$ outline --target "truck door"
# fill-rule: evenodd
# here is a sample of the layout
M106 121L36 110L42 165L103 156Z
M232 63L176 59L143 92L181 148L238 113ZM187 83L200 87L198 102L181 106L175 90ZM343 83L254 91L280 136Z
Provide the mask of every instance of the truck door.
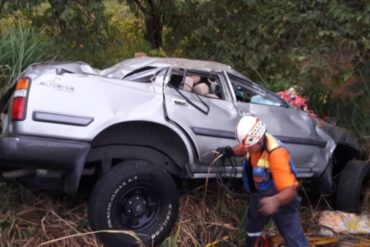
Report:
M295 163L301 176L312 176L312 170L317 165L325 166L329 160L326 154L331 152L325 149L327 142L323 136L325 134L321 129L317 128L316 123L308 114L300 110L290 106L278 96L273 93L246 79L228 73L228 78L232 87L236 100L236 105L240 115L248 114L252 114L257 116L266 124L268 132L280 139L288 148Z
M229 90L227 90L227 82L222 72L194 70L188 70L180 68L171 68L168 72L164 84L165 109L168 120L185 132L189 136L194 148L196 158L195 163L200 163L208 166L214 158L211 151L221 146L230 145L235 145L236 141L234 137L234 132L236 124L239 118ZM190 163L190 168L200 170Z

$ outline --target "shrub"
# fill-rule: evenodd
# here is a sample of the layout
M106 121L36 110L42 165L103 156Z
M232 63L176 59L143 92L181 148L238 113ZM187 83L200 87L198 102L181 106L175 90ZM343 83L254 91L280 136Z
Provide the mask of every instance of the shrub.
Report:
M19 22L15 23L8 19L7 24L10 25L6 28L1 28L0 35L0 88L3 88L11 84L14 79L27 67L31 64L39 61L52 58L49 53L51 49L50 42L42 32L35 29L24 23ZM3 21L0 25L5 25Z

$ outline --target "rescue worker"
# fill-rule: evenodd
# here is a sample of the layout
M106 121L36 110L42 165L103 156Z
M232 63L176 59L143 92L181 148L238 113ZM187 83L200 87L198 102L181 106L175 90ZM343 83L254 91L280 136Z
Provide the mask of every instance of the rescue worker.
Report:
M246 219L246 247L254 246L258 237L261 236L263 228L268 222L270 218L272 218L284 240L287 247L309 246L300 221L299 210L299 204L296 191L298 184L294 165L291 160L287 149L274 137L270 134L266 132L266 126L260 119L254 116L245 116L240 119L236 129L236 137L240 144L232 148L229 146L218 148L217 151L223 155L223 159L233 156L245 156L243 163L243 183L244 189L250 194L249 206Z

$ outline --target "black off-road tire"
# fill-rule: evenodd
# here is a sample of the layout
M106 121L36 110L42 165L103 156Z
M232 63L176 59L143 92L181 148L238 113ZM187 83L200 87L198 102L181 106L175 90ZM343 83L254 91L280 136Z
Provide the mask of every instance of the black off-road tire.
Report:
M352 213L360 213L364 197L365 197L366 186L370 178L370 164L365 161L353 160L348 162L342 171L338 183L336 197L336 208L342 211Z
M141 160L123 162L115 166L101 178L96 183L90 197L88 207L88 215L90 224L93 230L118 230L131 231L135 232L145 246L155 246L159 244L167 237L176 221L178 216L179 196L176 184L170 174L161 167ZM128 234L98 233L98 238L103 242L105 246L123 247L138 246L137 240Z

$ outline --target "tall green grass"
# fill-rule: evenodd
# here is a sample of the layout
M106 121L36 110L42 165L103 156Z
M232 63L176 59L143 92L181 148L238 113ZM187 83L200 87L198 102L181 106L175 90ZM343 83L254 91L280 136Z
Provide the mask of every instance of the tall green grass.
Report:
M51 41L43 34L42 30L38 30L21 24L17 24L0 31L0 88L2 89L6 87L29 65L36 62L54 57L57 54L51 54Z

